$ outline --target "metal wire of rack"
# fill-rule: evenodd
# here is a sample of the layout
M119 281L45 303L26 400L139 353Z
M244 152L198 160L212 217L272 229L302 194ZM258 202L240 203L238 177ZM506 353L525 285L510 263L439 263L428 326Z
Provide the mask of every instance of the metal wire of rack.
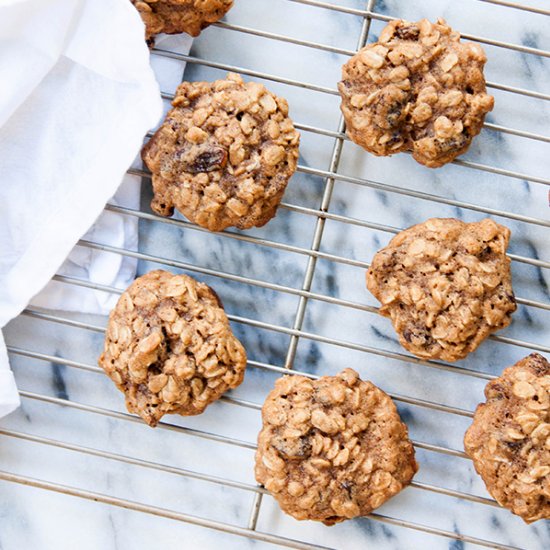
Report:
M313 237L309 246L305 247L228 230L218 235L222 240L243 242L259 247L287 252L304 257L306 262L300 288L266 281L157 255L81 240L78 246L117 254L160 265L293 296L298 301L291 327L241 316L228 315L233 323L288 336L287 352L279 365L249 359L248 368L278 374L296 373L312 377L318 376L295 368L297 349L301 340L313 341L417 366L451 373L484 381L495 377L487 372L436 361L419 359L401 351L371 346L311 332L305 329L305 316L309 303L320 302L376 315L377 307L315 291L313 283L319 259L363 270L369 266L367 262L323 251L321 246L327 221L393 234L401 228L330 212L334 187L340 182L485 214L545 228L550 228L549 220L407 188L340 172L340 160L347 138L342 117L335 131L296 122L296 126L303 132L323 136L334 140L327 169L300 164L297 171L323 180L320 204L316 209L283 201L281 209L314 221ZM1 480L166 518L286 547L314 549L326 547L258 528L258 520L267 491L255 484L51 438L0 427L0 436L170 474L238 490L253 495L248 522L243 526L180 512L127 499L0 470ZM190 55L183 55L159 48L153 51L154 55L261 79L322 94L337 95L336 89ZM380 513L371 513L369 520L487 548L514 548L497 542ZM137 417L108 408L81 403L72 399L21 390L23 400L132 423L141 423ZM314 0L286 0L294 3L358 17L362 22L357 48L368 42L372 21L389 21L393 18L376 11L377 0L368 0L364 10L338 4ZM220 21L216 26L229 32L253 35L267 41L276 41L347 56L355 54L352 50ZM103 370L91 364L14 345L8 340L8 351L11 356L62 365L71 369L101 374ZM255 444L218 433L165 422L160 422L159 429L191 438L200 438L222 445L254 450ZM21 315L41 323L52 323L102 335L104 326L59 313L29 308ZM487 172L508 180L521 180L540 185L550 186L549 178L465 160L455 160L454 164L473 171ZM106 210L144 221L186 231L205 233L204 229L184 220L161 218L147 211L107 205ZM394 392L387 393L399 403L458 417L472 418L472 410ZM416 489L490 507L500 507L493 499L416 480L411 486ZM462 36L483 44L543 58L550 58L550 51L471 35ZM488 88L545 102L550 100L550 94L489 81ZM525 130L487 123L486 130L550 144L550 137ZM515 346L550 354L550 346L494 334L490 339L502 346ZM462 459L469 459L462 450L415 440L415 448L440 455ZM120 295L119 289L57 274L54 278L57 282ZM550 10L499 0L477 0L512 10L520 10L543 16L550 16ZM526 255L511 254L512 262L550 270L550 261ZM262 407L259 403L228 395L221 399L228 405L256 411ZM550 312L550 303L520 296L517 302L523 307ZM131 168L128 173L146 180L151 176L146 170ZM165 99L173 98L171 91L162 91Z

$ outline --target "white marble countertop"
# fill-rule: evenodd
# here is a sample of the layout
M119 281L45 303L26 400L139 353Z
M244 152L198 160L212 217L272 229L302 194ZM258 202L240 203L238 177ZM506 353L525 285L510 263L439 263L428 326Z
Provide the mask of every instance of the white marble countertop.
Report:
M301 171L292 179L278 217L264 227L245 234L290 246L268 246L153 220L140 220L140 252L189 264L187 272L212 285L221 296L252 362L243 385L231 396L260 405L279 373L260 364L284 367L306 272L312 243L327 181L322 172L334 169L343 177L335 182L310 292L333 297L332 301L309 299L292 366L298 371L327 375L352 366L386 391L471 412L482 398L486 375L495 375L531 351L508 341L487 340L476 353L446 370L414 360L399 346L389 321L363 308L345 306L343 300L374 307L376 302L365 289L363 264L393 236L385 227L402 228L435 216L453 216L472 222L493 209L496 220L512 228L511 254L543 262L512 261L515 294L523 300L510 327L498 335L548 347L550 320L550 256L548 186L542 182L550 171L548 137L550 106L549 100L491 87L497 103L487 123L540 136L538 140L491 128L484 129L462 161L434 171L418 165L407 155L377 159L344 140L338 165L331 166L340 117L338 97L334 93L342 64L357 45L364 19L359 15L310 5L323 2L279 0L239 0L225 19L228 23L325 45L324 50L215 27L208 29L193 43L192 56L278 78L264 81L269 88L288 99L294 121L323 131L302 130ZM253 446L261 421L257 407L219 401L197 418L166 417L166 422L190 430L152 429L101 410L124 412L123 397L104 375L87 369L95 364L103 342L100 331L22 316L9 325L5 334L8 345L52 355L51 362L12 354L12 364L19 387L24 392L22 408L0 422L0 430L8 430L231 480L231 487L128 461L1 434L0 441L0 470L132 501L247 529L254 499ZM250 538L2 480L0 484L0 549L59 549L268 548L273 545ZM528 526L507 511L476 499L489 497L471 462L459 454L470 417L401 402L397 404L414 440L436 448L416 447L420 470L414 481L474 496L468 499L440 494L418 486L408 488L377 511L383 516L504 545L533 549L550 547L549 523L544 521ZM533 49L550 50L549 17L477 0L375 0L375 13L413 19L443 17L460 32ZM298 522L282 514L270 496L264 496L257 519L256 531L334 549L461 549L478 547L471 543L373 519L353 520L330 528L310 522ZM547 94L550 90L550 58L488 44L486 75L490 83ZM184 73L187 80L214 79L227 71L191 62ZM256 285L204 273L204 269L252 278ZM368 3L360 0L329 0L333 5L360 10ZM102 328L106 319L57 313ZM374 41L385 23L374 19L367 40ZM149 212L150 189L144 182L142 211ZM548 9L548 0L522 0L524 4ZM218 435L218 441L198 437L194 430ZM97 408L92 410L63 405L65 400ZM141 261L141 274L160 263ZM50 397L55 401L33 398L32 393ZM223 438L232 438L245 443L242 447ZM295 82L309 83L309 88L296 87Z

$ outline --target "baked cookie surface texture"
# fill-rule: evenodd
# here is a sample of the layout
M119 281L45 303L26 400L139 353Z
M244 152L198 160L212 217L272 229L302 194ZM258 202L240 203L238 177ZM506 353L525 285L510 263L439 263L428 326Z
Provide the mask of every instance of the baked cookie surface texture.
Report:
M288 103L268 91L262 84L251 82L245 83L238 75L230 74L227 79L213 82L184 82L177 90L172 109L161 126L142 151L143 160L152 172L154 195L151 207L157 214L171 216L175 207L191 221L212 231L219 231L231 226L243 229L264 225L274 216L290 178L296 170L300 137L288 115Z
M233 5L233 0L131 0L143 19L146 29L146 40L153 42L155 35L162 33L171 34L187 33L193 36L198 36L203 29L222 18Z
M376 253L366 276L367 288L381 303L380 314L391 319L402 346L418 357L451 361L462 359L475 350L483 340L493 332L509 325L516 305L511 282L510 260L506 253L510 235L509 229L488 219L472 223L466 223L455 219L433 218L398 233L385 248Z
M279 379L265 401L262 411L263 427L259 435L255 470L256 478L274 497L284 511L299 520L315 520L330 525L358 516L366 515L407 486L418 469L407 430L389 396L370 382L362 381L353 369L346 369L335 377L326 376L315 381L299 375L285 376Z
M481 130L486 113L493 109L494 97L487 95L483 70L486 59L483 49L477 44L460 42L460 35L440 19L434 25L425 19L417 22L392 21L382 30L378 42L365 46L343 66L342 80L338 85L342 101L341 107L350 139L374 155L385 156L404 151L411 151L414 158L420 163L433 168L442 166L466 151L472 140Z
M467 430L464 441L466 453L473 459L475 468L486 484L487 489L498 502L528 523L541 519L550 519L550 363L539 354L534 353L505 370L500 377L488 383L485 390L486 402L477 406L472 426Z
M99 359L99 364L125 395L128 410L141 416L153 428L165 414L197 415L227 390L238 386L243 380L246 363L246 354L242 345L233 334L219 298L208 286L185 275L176 275L158 269L136 279L122 295L110 315L106 334L104 351Z

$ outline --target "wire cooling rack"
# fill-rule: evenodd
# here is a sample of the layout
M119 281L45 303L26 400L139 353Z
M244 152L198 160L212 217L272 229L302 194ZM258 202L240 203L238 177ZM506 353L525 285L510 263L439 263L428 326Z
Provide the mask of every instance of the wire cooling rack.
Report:
M229 315L232 324L285 336L284 349L277 354L278 361L266 362L259 356L249 358L249 370L278 375L293 372L313 377L324 373L300 369L296 358L300 342L308 341L406 364L459 375L460 379L477 381L482 385L495 376L485 371L414 358L397 347L393 349L356 343L308 330L305 316L311 303L320 303L375 315L377 307L339 297L333 292L316 290L314 280L320 261L339 264L347 268L364 271L369 263L348 256L327 252L322 246L327 224L334 222L355 228L392 234L398 230L391 226L335 212L330 208L336 185L348 184L387 193L391 196L417 199L431 204L436 212L439 207L450 207L497 217L512 222L546 228L550 227L548 219L532 217L525 212L486 207L449 196L423 192L398 183L375 181L341 170L341 158L347 140L341 118L335 130L300 123L299 115L291 106L291 113L303 135L317 135L333 141L328 165L317 167L301 162L297 176L313 177L321 182L318 206L313 207L287 202L282 203L281 212L306 221L313 230L309 247L267 238L268 232L258 234L227 231L215 236L223 243L237 242L302 258L301 283L298 287L248 276L244 264L240 274L190 263L185 256L169 257L81 240L79 246L134 258L140 261L142 272L150 265L181 270L196 276L242 285L258 288L272 296L285 296L295 299L294 313L288 326L250 317ZM177 501L169 508L115 495L115 491L98 492L77 485L41 479L15 472L0 471L0 480L148 514L281 546L296 548L327 548L322 544L310 542L308 524L301 524L289 534L275 527L273 506L265 503L272 498L250 478L251 460L241 466L247 475L220 476L214 468L186 468L139 457L140 453L125 454L76 443L68 437L53 438L1 426L2 449L15 440L31 444L30 449L39 454L49 447L61 452L59 460L65 460L68 455L106 459L101 463L107 472L112 464L173 475L229 490L247 497L248 522L229 521L215 510L199 515L178 511ZM113 390L105 407L102 400L88 405L76 399L63 388L53 396L44 391L20 390L24 408L33 405L38 414L48 417L50 407L60 407L71 414L83 413L87 423L105 417L123 425L138 424L138 429L146 430L140 420L120 409L121 396ZM255 447L252 437L243 439L226 434L213 412L211 425L195 427L192 419L165 418L156 431L168 439L167 431L178 437L178 445L192 446L197 440L207 440L213 452L223 457L232 448L242 449L251 455ZM190 71L199 66L214 70L231 71L286 87L305 89L315 95L337 95L336 88L293 79L275 73L252 70L240 65L216 61L200 55L183 55L159 48L152 55L187 62ZM55 380L59 381L59 368L95 374L103 372L90 361L78 361L64 350L48 353L31 341L25 347L8 332L7 345L17 373L28 364L51 363ZM96 343L93 353L99 354L104 328L104 320L27 308L18 321L40 341L39 335L46 327L91 333ZM443 539L490 548L513 548L495 541L461 532L407 519L395 508L395 513L373 513L363 521L385 524L404 531L406 536L424 532L427 541ZM310 8L313 19L318 9L329 14L343 14L361 21L357 49L369 41L373 22L386 22L393 18L377 10L377 0L369 0L361 10L342 1L286 0ZM216 26L223 31L258 37L267 51L275 41L345 57L353 54L355 50L220 21ZM106 210L134 218L147 225L196 236L206 231L182 219L166 219L155 216L145 204L140 210L108 205ZM388 392L400 408L409 406L444 415L443 420L459 417L469 422L473 410L396 392ZM470 170L472 174L491 173L506 185L524 181L543 186L550 185L550 179L459 158L454 164ZM444 484L416 481L411 485L418 492L441 496L477 507L499 507L493 499L470 492L446 488ZM219 406L255 415L257 425L261 400L254 391L226 395ZM464 38L503 50L510 50L538 58L550 58L550 52L534 47L463 34ZM489 80L487 88L513 95L519 103L527 99L547 103L549 94ZM450 446L414 440L416 450L449 460L468 462L464 452ZM550 16L550 10L497 0L477 0L505 9L504 15L512 17L517 10L541 17ZM546 143L550 142L549 136L511 127L487 123L484 128L493 132ZM492 345L517 347L550 354L550 346L493 334ZM121 290L59 275L53 279L64 284L90 288L102 292L120 294ZM513 262L541 270L550 268L549 262L532 255L511 254ZM550 312L550 303L519 295L520 308ZM148 171L132 168L130 174L148 180ZM267 519L259 526L259 518L268 505ZM170 100L174 90L163 90L163 99Z

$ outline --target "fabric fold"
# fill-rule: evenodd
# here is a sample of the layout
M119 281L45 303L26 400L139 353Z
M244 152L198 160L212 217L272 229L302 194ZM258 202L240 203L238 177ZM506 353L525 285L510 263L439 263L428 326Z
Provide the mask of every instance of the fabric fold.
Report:
M98 218L108 200L113 196L139 151L146 132L156 125L162 113L160 91L149 61L149 52L144 40L144 28L139 15L128 0L25 0L17 2L0 2L0 79L3 83L0 93L0 328L16 316L53 276L79 240ZM4 343L0 340L0 416L17 404L17 393L7 361ZM114 231L124 236L124 227L111 218L96 231ZM134 208L137 204L139 182L134 182ZM121 246L136 246L122 238ZM54 306L63 308L67 301L63 299ZM120 271L120 259L116 259L115 270ZM98 268L89 267L88 274Z

